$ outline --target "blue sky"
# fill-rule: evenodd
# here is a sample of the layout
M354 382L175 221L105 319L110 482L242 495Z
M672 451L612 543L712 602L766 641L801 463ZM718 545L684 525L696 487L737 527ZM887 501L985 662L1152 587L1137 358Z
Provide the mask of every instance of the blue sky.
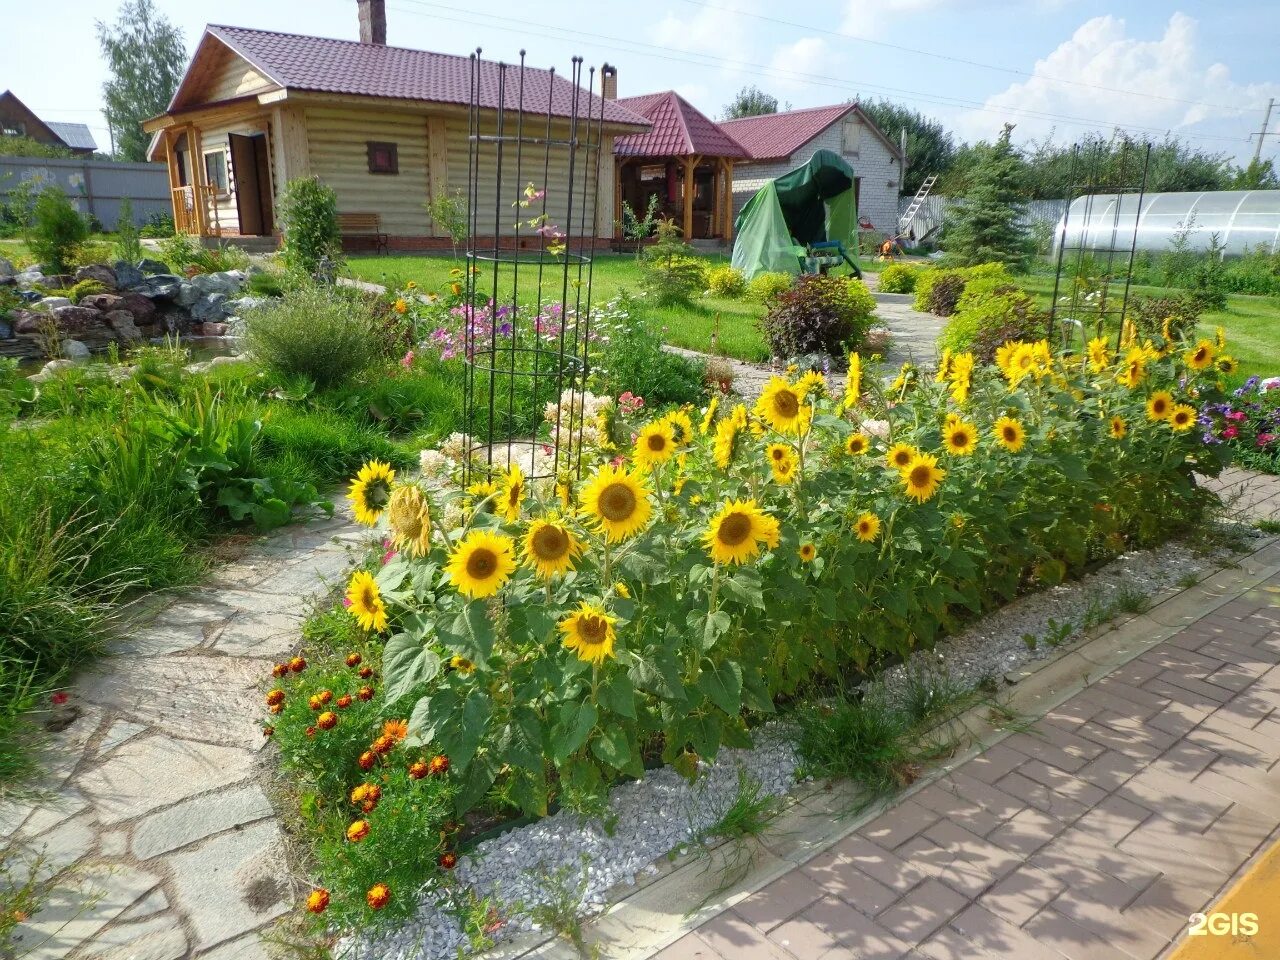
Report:
M1280 33L1280 5L1271 0L1153 2L1148 0L835 0L809 5L746 0L601 0L597 2L490 0L482 6L437 0L387 0L390 43L461 54L481 45L488 57L512 59L523 45L532 64L565 68L573 54L617 64L622 96L675 88L714 118L742 85L755 84L797 107L886 96L936 116L966 140L992 138L1005 120L1016 123L1015 139L1075 139L1088 129L1110 130L1115 124L1154 135L1167 131L1191 137L1198 145L1247 160L1268 97L1280 95L1275 49ZM26 14L11 9L0 37L0 89L8 87L45 119L87 122L105 146L105 125L98 110L103 72L92 21L115 18L112 0L51 0ZM236 25L351 38L357 33L356 0L219 0L215 4L155 0L193 48L207 19ZM1280 136L1268 137L1262 156L1280 154ZM1271 128L1280 134L1280 106Z

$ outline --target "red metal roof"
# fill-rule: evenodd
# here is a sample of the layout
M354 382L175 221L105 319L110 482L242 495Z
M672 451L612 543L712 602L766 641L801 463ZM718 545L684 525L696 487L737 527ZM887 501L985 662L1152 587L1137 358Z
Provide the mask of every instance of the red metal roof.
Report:
M804 109L725 121L721 122L721 127L744 147L752 160L774 160L788 158L797 150L847 113L856 109L856 104L841 104L832 106Z
M648 132L618 138L615 142L614 155L629 157L660 157L703 156L737 158L746 158L750 155L734 138L672 90L659 93L620 99L616 102L630 112L644 117L653 124Z
M467 105L470 97L471 58L389 46L220 25L208 25L205 32L225 44L277 84L289 89ZM553 116L571 116L573 87L569 80L548 70L526 67L524 75L524 106L527 111L547 112L549 94ZM495 110L498 106L498 63L482 59L480 75L480 106ZM605 122L643 127L648 123L610 100L604 103ZM504 99L507 110L518 107L518 72L508 69ZM600 97L590 96L590 117L598 117ZM579 116L588 116L588 96L580 93ZM182 86L169 106L170 111L181 107Z

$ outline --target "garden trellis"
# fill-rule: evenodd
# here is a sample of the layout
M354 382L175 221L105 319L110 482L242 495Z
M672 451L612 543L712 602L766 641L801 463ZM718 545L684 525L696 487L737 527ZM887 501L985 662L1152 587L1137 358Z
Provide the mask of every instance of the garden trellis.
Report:
M471 58L469 113L468 208L464 318L465 327L464 424L469 443L465 480L470 484L481 471L486 480L518 463L528 479L577 478L580 474L591 316L592 270L598 226L605 98L594 95L595 69L574 56L568 84L540 71L526 71L524 49L517 64L485 63L478 48ZM558 404L544 437L513 436L517 397L528 397L532 408ZM482 93L496 90L497 104L493 120L481 114ZM558 190L567 190L552 214L548 196L553 169Z

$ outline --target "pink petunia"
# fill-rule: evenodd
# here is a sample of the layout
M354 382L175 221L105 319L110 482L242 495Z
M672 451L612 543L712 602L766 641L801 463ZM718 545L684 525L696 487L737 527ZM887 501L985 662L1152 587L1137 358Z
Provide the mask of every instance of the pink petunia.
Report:
M1239 429L1234 426L1229 426L1222 431L1222 437L1225 439L1234 439L1239 436Z

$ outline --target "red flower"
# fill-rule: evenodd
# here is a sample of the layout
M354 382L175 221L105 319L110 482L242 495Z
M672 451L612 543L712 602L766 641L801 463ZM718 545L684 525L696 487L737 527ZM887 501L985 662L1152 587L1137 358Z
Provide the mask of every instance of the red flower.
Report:
M309 726L305 729L305 733L307 737L314 737L316 730L315 726Z
M444 755L435 755L428 764L428 772L433 775L442 775L448 771L450 767L450 762L448 757Z
M351 695L343 695L336 700L336 704L339 709L345 709L349 707L353 701Z
M363 679L368 679L372 677L374 673L373 669L368 666L364 666L359 670L358 675Z
M362 701L370 701L374 695L374 691L372 687L368 686L362 686L358 692L357 696Z
M358 763L361 768L366 771L372 768L376 760L376 755L370 751L365 751L359 758Z
M457 866L458 860L456 853L449 851L440 855L438 862L441 867L446 870L452 870Z
M69 696L67 692L63 691L57 691L52 694L50 699L54 706L62 706L68 702Z
M265 697L267 705L273 707L282 704L285 698L285 694L283 690L277 688L270 691Z
M336 726L338 722L338 718L337 714L331 711L325 711L319 717L316 724L323 730L329 730Z
M428 765L424 760L419 760L410 765L408 772L408 776L412 779L418 780L423 778L428 775L429 771Z
M330 896L328 891L323 888L317 888L310 893L306 902L306 909L310 912L317 914L323 913L328 906L330 901Z
M273 666L272 673L273 677L280 678L284 676L289 672L289 668L288 664L279 663Z
M296 673L299 673L306 669L307 661L303 658L299 656L291 659L288 665L290 670Z
M265 737L269 737L273 735L275 731L273 726L265 726L262 732Z
M361 654L354 652L347 656L345 662L347 666L353 668L359 665L362 660Z

